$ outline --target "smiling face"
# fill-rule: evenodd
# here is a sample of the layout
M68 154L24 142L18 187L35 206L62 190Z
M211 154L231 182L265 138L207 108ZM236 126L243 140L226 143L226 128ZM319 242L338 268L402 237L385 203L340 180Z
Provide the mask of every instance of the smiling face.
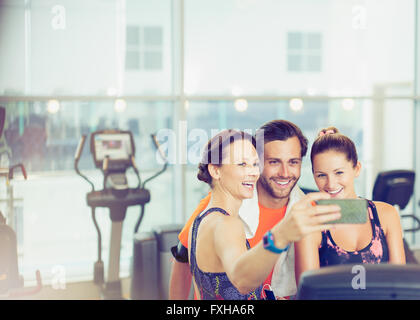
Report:
M316 184L320 191L329 193L334 198L344 199L345 198L355 198L357 197L354 186L354 179L360 175L361 165L359 161L354 167L352 162L348 160L345 154L337 151L330 150L322 153L316 154L313 159L313 173Z
M301 153L301 146L298 137L293 137L284 141L280 140L276 140L269 142L264 145L264 167L260 177L259 183L267 194L274 199L287 201L291 191L300 177L302 160Z
M259 176L259 159L255 148L249 140L239 140L233 142L228 146L221 166L217 166L209 164L209 171L213 179L214 187L229 193L235 198L240 199L252 198L254 194L254 189Z

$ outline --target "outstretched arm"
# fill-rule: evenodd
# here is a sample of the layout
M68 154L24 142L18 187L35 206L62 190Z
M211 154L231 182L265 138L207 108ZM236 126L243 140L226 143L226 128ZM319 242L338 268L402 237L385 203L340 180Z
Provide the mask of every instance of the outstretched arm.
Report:
M277 254L268 251L264 249L261 242L248 251L245 244L246 243L245 234L243 230L243 225L240 219L233 219L230 217L224 217L217 225L214 232L214 240L216 253L222 263L223 268L232 284L243 294L248 293L264 282L278 258ZM283 247L287 246L287 242L284 242Z
M245 240L243 229L236 221L231 220L230 222L219 224L215 231L215 247L218 255L230 280L241 293L246 293L258 287L266 278L271 271L278 258L279 255L264 249L262 242L250 250L247 251L244 244ZM312 206L312 202L317 200L331 198L327 193L313 193L307 195L301 200L294 205L288 215L271 230L277 247L284 248L287 244L301 240L304 236L324 230L333 228L335 226L325 223L340 218L340 207L335 205L324 205ZM228 217L224 219L227 221Z

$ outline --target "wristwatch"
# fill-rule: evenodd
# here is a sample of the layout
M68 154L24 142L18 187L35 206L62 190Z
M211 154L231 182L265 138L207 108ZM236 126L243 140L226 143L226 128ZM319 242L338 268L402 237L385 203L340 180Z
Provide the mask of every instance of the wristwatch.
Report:
M290 246L290 242L286 247L283 248L280 248L276 247L274 243L274 239L273 235L269 229L263 237L263 245L264 249L265 249L272 252L280 254L281 253L288 250Z

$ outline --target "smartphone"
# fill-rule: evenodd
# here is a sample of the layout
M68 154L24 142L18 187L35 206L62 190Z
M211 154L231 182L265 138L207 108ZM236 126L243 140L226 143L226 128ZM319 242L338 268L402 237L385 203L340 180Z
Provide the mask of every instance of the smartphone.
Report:
M325 200L319 200L315 202L319 205L330 205L332 204L340 206L341 210L341 218L337 220L327 222L327 223L338 224L361 224L366 223L367 219L367 213L368 203L366 199L327 199Z

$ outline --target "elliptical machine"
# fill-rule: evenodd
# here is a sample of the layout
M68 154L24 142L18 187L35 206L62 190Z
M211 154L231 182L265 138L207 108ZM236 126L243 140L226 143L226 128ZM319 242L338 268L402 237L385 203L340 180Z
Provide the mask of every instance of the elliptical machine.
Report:
M102 189L95 192L95 186L88 178L79 171L78 165L86 139L86 135L82 136L76 152L74 165L76 173L90 184L91 190L86 196L86 201L91 210L93 222L97 231L98 239L98 258L94 265L94 281L101 289L102 299L122 299L121 281L119 276L120 264L120 256L123 222L126 215L127 207L141 205L141 211L133 233L137 233L145 212L145 206L150 200L150 192L145 188L145 184L164 172L167 167L167 161L160 149L155 135L151 136L154 144L165 162L162 169L142 183L135 161L135 148L133 136L130 131L112 130L94 131L90 137L90 150L94 161L95 167L101 170L104 176ZM110 212L110 218L112 222L107 282L104 278L104 264L102 260L102 241L101 232L96 219L95 210L99 207L108 208ZM129 188L126 173L132 167L139 183L135 188Z
M19 274L18 261L18 251L16 233L10 225L13 226L14 218L13 212L14 208L13 203L14 198L13 193L12 181L14 178L14 171L19 168L25 180L27 179L27 176L25 168L23 164L20 163L15 165L4 168L0 168L0 177L5 178L6 180L7 194L7 199L6 199L8 206L6 217L0 211L0 298L15 298L23 296L37 294L42 288L42 281L40 271L36 269L36 280L37 284L35 288L31 289L24 289L24 278ZM6 117L6 110L4 107L0 107L0 138L2 135Z

